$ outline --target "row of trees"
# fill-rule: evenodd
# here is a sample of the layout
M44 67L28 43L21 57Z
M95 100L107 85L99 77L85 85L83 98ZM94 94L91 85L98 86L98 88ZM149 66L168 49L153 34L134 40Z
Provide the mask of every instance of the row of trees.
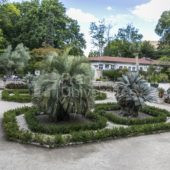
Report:
M83 53L82 49L85 48L85 41L81 32L80 34L80 28L76 20L71 19L66 15L66 11L62 3L57 0L33 0L29 1L26 1L14 3L1 3L0 6L0 49L4 49L7 45L11 44L13 49L18 44L22 43L31 50L37 48L46 46L50 46L55 48L62 49L69 45L76 47L70 52L76 55L79 55Z
M136 29L133 25L129 25L128 24L126 28L121 28L119 29L117 34L111 37L110 38L110 33L111 25L107 26L104 21L98 23L91 23L90 30L93 45L98 48L94 51L90 51L89 57L105 55L108 56L129 57L135 57L135 53L138 52L140 58L141 57L148 57L153 59L157 59L163 56L163 58L168 60L170 53L170 11L165 11L161 16L156 27L155 32L161 37L160 40L158 48L156 48L148 41L142 41L143 35L139 33L138 29Z

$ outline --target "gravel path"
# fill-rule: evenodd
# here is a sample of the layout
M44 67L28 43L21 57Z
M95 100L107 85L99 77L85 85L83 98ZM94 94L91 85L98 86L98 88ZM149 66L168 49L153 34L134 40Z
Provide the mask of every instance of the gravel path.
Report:
M86 145L54 149L53 150L41 148L30 145L19 144L14 142L10 142L6 140L3 131L0 127L0 170L66 170L130 170L170 170L170 133L166 133L153 135L144 136L122 139L118 140L114 140L91 144L86 144ZM0 101L0 124L2 123L2 119L4 111L25 105L31 105L29 104L22 104L11 102L6 102Z

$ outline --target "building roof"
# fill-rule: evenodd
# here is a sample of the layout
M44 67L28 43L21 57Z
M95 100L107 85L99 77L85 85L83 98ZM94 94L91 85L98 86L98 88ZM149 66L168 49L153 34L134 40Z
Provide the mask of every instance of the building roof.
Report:
M90 57L89 60L91 62L109 62L113 63L111 62L116 63L130 63L134 64L136 63L136 59L135 58L131 58L117 57L102 56L100 57ZM156 60L154 60L147 58L139 58L139 64L144 64L148 65L153 64L158 64L160 63Z

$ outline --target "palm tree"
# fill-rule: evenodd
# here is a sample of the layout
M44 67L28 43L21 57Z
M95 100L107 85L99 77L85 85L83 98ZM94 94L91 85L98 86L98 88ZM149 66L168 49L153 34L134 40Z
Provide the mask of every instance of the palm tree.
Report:
M3 54L1 55L0 56L0 67L4 70L6 74L12 75L17 70L23 70L28 64L29 59L30 61L30 56L29 51L27 47L26 46L25 48L23 44L18 44L14 51L13 51L11 46L9 46L5 49Z
M91 84L92 74L89 63L85 57L80 57L68 56L66 53L59 57L57 54L52 54L46 58L48 59L43 63L44 69L41 74L37 79L34 84L34 95L33 99L35 104L39 107L40 110L48 114L52 120L57 121L68 120L70 116L70 113L75 113L85 114L91 107L93 103L92 86Z
M127 75L123 75L119 80L119 81L115 87L114 90L116 93L116 98L118 102L118 103L121 107L121 113L126 116L130 116L137 117L138 115L139 109L143 106L146 101L151 102L156 101L156 94L155 96L156 91L151 87L149 87L148 83L140 77L138 73L128 73Z

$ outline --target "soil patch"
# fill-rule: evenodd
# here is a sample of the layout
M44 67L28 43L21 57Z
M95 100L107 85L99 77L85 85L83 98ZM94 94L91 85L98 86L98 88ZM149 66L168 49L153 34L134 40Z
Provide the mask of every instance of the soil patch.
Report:
M142 112L139 112L138 117L127 117L122 115L120 110L116 110L114 111L108 111L105 113L110 113L117 116L124 118L135 118L142 119L154 117L150 115Z
M42 115L40 115L36 116L39 122L43 124L52 124L57 125L55 124L59 125L68 124L66 125L70 124L83 123L81 124L86 123L92 122L90 120L83 116L79 114L72 114L70 115L70 119L67 121L62 121L55 123L50 121L49 116L44 114Z

